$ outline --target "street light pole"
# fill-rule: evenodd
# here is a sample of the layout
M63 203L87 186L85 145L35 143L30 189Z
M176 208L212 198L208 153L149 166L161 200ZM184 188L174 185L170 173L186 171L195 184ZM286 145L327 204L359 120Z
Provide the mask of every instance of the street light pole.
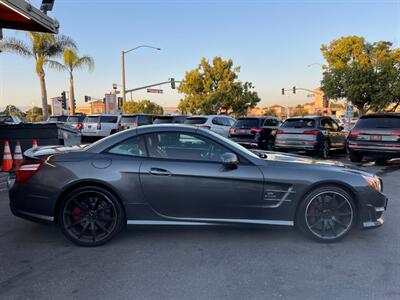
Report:
M125 54L126 54L139 48L150 48L156 50L161 50L161 48L156 47L148 45L141 45L139 46L138 46L126 51L122 50L121 54L122 66L122 91L123 103L127 102L126 101L126 92L125 75Z

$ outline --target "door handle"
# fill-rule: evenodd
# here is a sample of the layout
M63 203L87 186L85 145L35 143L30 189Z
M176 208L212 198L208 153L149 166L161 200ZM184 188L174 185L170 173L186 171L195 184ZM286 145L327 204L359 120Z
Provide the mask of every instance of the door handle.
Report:
M160 176L170 176L171 174L172 173L167 170L159 168L151 168L149 173L153 175Z

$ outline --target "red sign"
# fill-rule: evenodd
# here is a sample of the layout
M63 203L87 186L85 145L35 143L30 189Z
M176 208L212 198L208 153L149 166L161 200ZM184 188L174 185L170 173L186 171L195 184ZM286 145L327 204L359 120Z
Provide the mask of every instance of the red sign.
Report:
M156 89L148 88L147 91L149 93L155 93L162 94L163 92L163 90L161 89Z

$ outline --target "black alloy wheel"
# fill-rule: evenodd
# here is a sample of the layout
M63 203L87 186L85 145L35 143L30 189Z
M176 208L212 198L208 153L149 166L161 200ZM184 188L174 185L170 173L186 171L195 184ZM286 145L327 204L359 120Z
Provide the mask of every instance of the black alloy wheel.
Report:
M308 195L302 203L298 212L296 222L303 231L318 241L327 242L335 242L342 238L349 233L355 221L355 205L350 195L344 190L338 187L332 186L327 186L329 187L319 188Z
M107 242L115 236L121 229L125 219L122 207L120 203L113 194L104 189L97 187L85 187L78 189L67 196L63 202L60 209L59 221L62 231L67 238L78 245L85 246L98 246Z

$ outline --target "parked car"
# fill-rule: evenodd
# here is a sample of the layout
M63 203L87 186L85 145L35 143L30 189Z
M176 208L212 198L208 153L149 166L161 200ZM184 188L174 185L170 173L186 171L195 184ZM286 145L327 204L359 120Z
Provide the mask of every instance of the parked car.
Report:
M119 130L123 130L131 128L135 128L139 126L148 125L153 123L156 117L158 117L157 115L149 114L125 114L121 116L120 127L119 125Z
M157 116L154 121L153 124L158 124L175 123L180 123L180 124L184 123L187 117L186 115L172 115L170 116Z
M120 117L119 115L104 114L100 115L90 115L85 118L81 132L84 137L105 137L109 135L113 134L117 132L119 125Z
M22 121L19 117L12 115L0 115L0 124L18 124L22 123Z
M68 116L67 120L66 121L67 125L75 129L80 130L83 128L83 123L86 117L86 116L82 114L83 115L78 115Z
M241 225L295 225L311 237L322 242L332 242L341 239L355 227L362 228L378 227L383 224L383 214L386 209L387 199L382 190L381 179L374 175L333 162L315 160L294 155L269 153L262 158L241 146L210 131L190 126L164 124L166 125L143 126L108 137L84 148L57 149L42 155L40 148L36 151L35 161L25 162L16 174L16 183L10 190L10 206L14 215L31 220L58 224L66 237L74 243L84 246L95 246L103 244L112 239L126 225Z
M346 150L346 132L343 131L343 127L340 127L331 117L319 116L309 116L307 117L298 117L288 118L281 126L276 135L275 144L275 149L284 151L299 150L304 150L310 154L325 158L329 156L331 150Z
M65 123L67 121L68 117L67 115L52 115L51 117L50 115L46 121L47 122L60 122Z
M362 116L358 121L355 126L350 132L347 139L347 146L351 162L361 162L364 156L368 156L373 157L380 163L392 158L400 157L400 114L396 113L383 113L381 114L371 114Z
M256 147L262 149L273 150L275 138L277 130L280 125L280 121L276 118L271 116L264 116L262 117L249 117L239 118L230 129L229 138L234 141L242 145L249 147Z
M209 115L207 116L197 116L187 117L184 123L185 124L191 125L205 129L207 129L217 133L225 137L229 137L229 131L230 127L234 124L236 120L231 117L224 115Z

